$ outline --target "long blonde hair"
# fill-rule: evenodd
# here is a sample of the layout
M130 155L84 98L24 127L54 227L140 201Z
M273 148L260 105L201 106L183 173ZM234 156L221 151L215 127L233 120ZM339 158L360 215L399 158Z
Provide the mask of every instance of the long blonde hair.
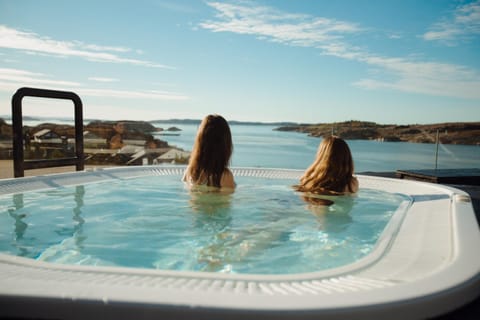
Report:
M355 192L352 188L354 179L353 175L354 169L354 165L351 153L347 143L342 139L336 136L331 136L324 139L321 143L317 152L316 158L300 179L300 183L294 187L297 191L325 194L341 194L346 191Z
M208 115L203 120L199 127L193 148L190 158L187 174L194 184L204 184L211 186L220 187L221 179L224 172L228 167L233 150L232 138L230 128L226 120L221 115Z

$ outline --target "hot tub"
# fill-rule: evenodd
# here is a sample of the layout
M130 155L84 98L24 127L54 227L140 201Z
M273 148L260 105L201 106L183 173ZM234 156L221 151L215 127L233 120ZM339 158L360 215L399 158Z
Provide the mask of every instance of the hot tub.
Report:
M401 202L372 249L368 254L348 264L316 271L281 274L237 273L152 269L116 266L103 266L61 264L0 253L0 315L4 317L80 319L91 318L119 319L123 318L150 319L164 317L179 318L238 319L252 316L275 319L284 318L298 319L387 317L391 319L410 319L432 317L452 310L476 298L480 290L480 256L478 252L480 235L469 196L464 192L449 187L425 183L365 176L359 176L360 187L404 196L410 200ZM28 192L152 176L174 176L180 178L184 168L180 166L147 166L143 167L128 167L15 179L0 180L0 195L14 197ZM297 170L250 168L233 168L235 177L250 177L258 180L259 184L275 179L295 182L302 173Z

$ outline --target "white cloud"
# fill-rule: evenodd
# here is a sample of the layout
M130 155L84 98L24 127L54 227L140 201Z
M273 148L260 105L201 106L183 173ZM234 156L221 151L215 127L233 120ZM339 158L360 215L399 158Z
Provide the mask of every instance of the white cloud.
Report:
M393 39L401 39L402 37L402 35L398 34L390 34L389 33L388 38Z
M190 99L187 96L179 94L166 92L148 91L140 91L120 90L98 89L78 89L77 92L80 95L102 97L117 98L140 99L165 100L177 101L186 100Z
M46 75L23 70L16 69L0 68L0 91L13 92L19 88L24 86L46 88L56 90L63 90L74 91L81 96L85 96L106 97L114 99L137 99L178 101L189 100L188 96L177 93L162 91L146 91L124 90L96 89L84 87L82 84L76 82L57 80L50 80Z
M464 41L474 37L478 37L480 34L480 0L475 1L475 2L460 6L456 9L451 18L447 19L446 18L432 26L429 31L424 34L423 38L428 41L439 41L449 45L455 45L460 41Z
M209 20L200 24L200 27L216 32L229 32L254 35L259 39L272 41L295 46L305 46L319 49L323 55L335 56L339 58L356 61L367 64L378 69L382 72L376 76L384 79L364 79L357 81L354 85L368 89L390 89L406 92L474 99L480 98L480 75L476 72L459 65L418 61L411 58L386 57L370 53L348 42L347 35L362 32L366 29L352 23L307 15L284 13L268 7L248 5L240 5L210 2L210 6L217 10L216 20ZM472 33L478 28L479 1L470 5L462 7L458 12L457 20L469 25Z
M391 89L405 92L426 94L438 96L447 96L471 99L480 99L480 75L477 73L464 67L448 64L425 62L413 62L403 59L390 59L378 57L372 57L364 61L370 64L378 67L382 67L384 71L393 75L394 80L387 81L383 81L372 79L363 79L355 83L357 86L368 89Z
M202 118L204 114L192 114L192 110L184 110L180 108L174 110L170 110L163 108L147 107L135 108L135 112L132 112L132 106L128 105L114 104L116 105L100 104L94 101L84 106L84 119L94 119L117 120L145 120L149 121L157 119L188 118Z
M47 37L43 37L37 34L13 29L0 24L0 47L4 48L20 50L26 52L30 52L60 57L76 57L85 59L90 61L116 63L122 63L150 67L174 69L165 65L158 64L148 61L141 60L122 57L116 54L110 52L122 53L130 51L131 49L119 47L102 46L91 44L87 44L77 41L64 41L54 40Z
M122 52L128 52L132 51L131 49L123 47L102 46L91 44L85 44L81 42L75 41L75 45L76 44L80 47L81 47L85 49L96 51L103 51Z
M47 78L46 75L39 73L35 73L23 70L4 68L0 68L0 81L7 81L1 85L0 83L0 90L8 86L9 90L13 87L13 88L17 89L24 86L43 87L53 87L57 88L70 87L78 87L81 85L76 82L66 81L52 80Z
M89 77L88 80L100 82L115 82L119 81L118 79L105 77Z
M250 34L276 42L297 46L314 46L331 42L342 38L343 34L360 32L361 30L356 24L324 18L318 18L307 15L282 13L268 7L256 6L249 6L214 2L210 2L209 5L218 11L216 16L218 20L209 20L200 24L200 27L211 30L215 32L223 32L227 31L242 34Z

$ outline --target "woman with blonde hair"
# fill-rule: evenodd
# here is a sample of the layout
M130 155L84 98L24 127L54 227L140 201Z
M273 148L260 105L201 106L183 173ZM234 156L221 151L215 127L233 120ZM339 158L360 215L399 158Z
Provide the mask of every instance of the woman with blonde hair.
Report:
M297 191L328 195L338 195L349 194L357 192L359 187L357 178L353 175L354 171L354 165L351 153L347 143L342 139L336 136L331 136L324 139L320 145L317 153L316 158L300 179L300 183L294 187Z
M183 180L193 185L203 185L220 188L234 188L235 184L233 174L228 168L233 150L233 146L230 128L226 120L221 115L208 115L203 120L199 127L187 169L186 169Z

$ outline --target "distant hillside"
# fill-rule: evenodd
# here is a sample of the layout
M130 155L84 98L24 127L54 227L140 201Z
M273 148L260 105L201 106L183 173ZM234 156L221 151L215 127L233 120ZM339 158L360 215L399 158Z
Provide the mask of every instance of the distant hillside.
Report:
M441 143L446 144L480 145L480 122L468 122L446 123L422 125L417 124L405 125L378 124L373 122L357 121L350 121L334 123L306 124L300 124L288 122L278 122L272 123L256 122L228 121L232 125L260 125L279 126L273 130L284 131L292 131L304 133L316 137L322 137L334 134L349 140L359 139L364 140L395 141L422 143L435 143L437 131L439 132L439 139ZM171 120L139 121L124 121L127 125L132 134L137 133L143 137L143 133L148 133L160 130L151 125L156 123L199 124L201 120L195 119L169 119ZM85 126L85 130L89 130L103 137L105 132L111 129L112 121L93 121ZM6 139L10 140L12 136L12 130L11 125L5 122L5 120L0 118L0 139ZM73 127L65 125L43 124L42 128L46 128L58 130L65 130L73 132ZM101 129L104 130L101 132L95 132ZM60 132L58 133L63 135L66 133Z
M284 126L279 127L273 130L286 131L292 131L306 133L310 136L319 137L325 137L333 134L348 140L366 140L395 141L421 143L435 143L438 130L440 143L447 144L480 145L480 122L443 123L437 124L420 125L416 124L410 125L383 125L372 122L356 121L347 121L345 122L304 125Z
M293 126L304 125L299 123L291 122L264 122L246 121L228 120L229 125L258 125L281 126ZM181 124L196 124L196 125L200 124L202 120L200 119L169 119L165 120L157 120L149 121L150 123L155 124L160 123L164 124L168 123Z

